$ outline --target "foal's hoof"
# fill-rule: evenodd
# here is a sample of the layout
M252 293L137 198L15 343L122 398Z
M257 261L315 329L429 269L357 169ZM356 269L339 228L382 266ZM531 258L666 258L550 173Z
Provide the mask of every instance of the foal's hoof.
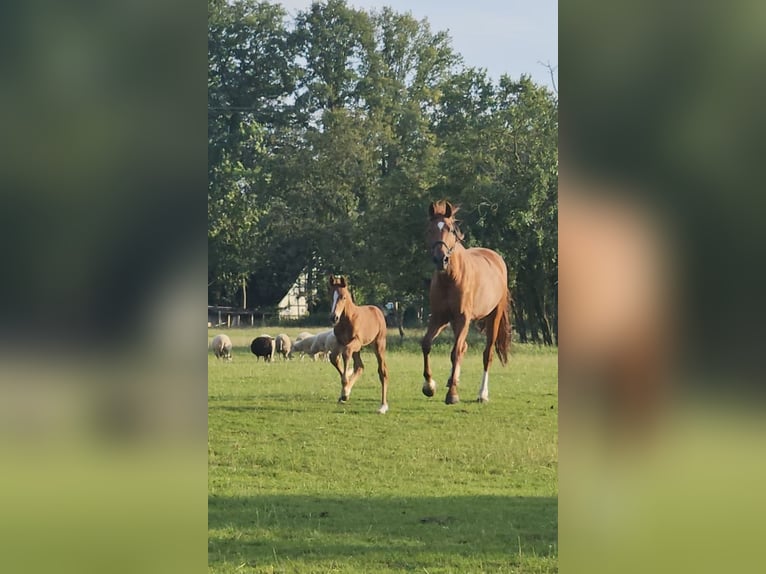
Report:
M338 404L343 404L347 402L348 398L349 397L345 397L341 396L338 400Z
M455 395L448 394L445 400L445 404L450 405L459 403L459 396L455 394Z
M481 397L481 396L477 398L477 402L480 403L488 403L489 401L488 397Z

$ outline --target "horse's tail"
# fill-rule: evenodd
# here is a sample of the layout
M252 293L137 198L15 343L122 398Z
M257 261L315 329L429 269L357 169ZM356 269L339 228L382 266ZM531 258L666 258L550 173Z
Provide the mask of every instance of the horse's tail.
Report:
M509 292L499 305L500 319L497 338L495 344L495 349L500 360L503 365L507 364L509 350L511 338L511 326L509 314L511 302Z

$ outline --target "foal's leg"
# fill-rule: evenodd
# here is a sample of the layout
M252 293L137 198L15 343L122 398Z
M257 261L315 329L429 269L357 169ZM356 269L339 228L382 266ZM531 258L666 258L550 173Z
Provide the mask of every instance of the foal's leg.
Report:
M486 335L487 339L483 357L484 370L477 400L479 402L489 402L488 388L489 374L489 369L492 363L494 352L493 348L498 336L499 328L502 316L502 313L496 308L485 320Z
M421 346L423 354L424 364L424 370L423 374L424 378L422 389L423 394L428 397L432 397L435 394L436 384L432 377L432 375L429 356L433 340L444 330L448 323L435 318L433 314L430 316L427 330L421 342Z
M349 395L351 388L361 375L364 369L364 365L362 360L360 351L356 351L352 353L353 365L353 370L350 375L348 374L350 369L348 367L346 371L349 382L348 386L349 388Z
M378 364L378 373L381 384L381 390L382 394L381 399L381 405L377 412L384 415L388 410L387 398L388 374L385 358L385 350L386 344L385 337L379 337L377 341L374 344L374 350Z
M331 364L335 367L341 377L343 373L342 367L341 369L343 347L338 346L329 353L329 360Z
M455 342L451 356L453 368L448 384L448 391L445 400L445 404L454 404L459 402L458 390L457 389L459 383L461 363L464 355L467 349L467 343L466 341L470 324L468 318L464 315L460 315L453 320L452 326L455 336Z
M342 387L339 402L343 402L347 401L350 394L351 388L361 372L363 368L359 354L360 347L358 339L354 339L343 347L341 354L343 359L343 365L341 373L341 383ZM353 354L355 367L357 367L357 360L359 363L358 368L355 369L350 380L348 374L349 361L351 360Z

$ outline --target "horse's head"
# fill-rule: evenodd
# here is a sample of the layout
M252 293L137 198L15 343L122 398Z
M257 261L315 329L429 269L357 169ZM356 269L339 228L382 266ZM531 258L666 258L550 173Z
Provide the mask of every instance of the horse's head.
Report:
M332 303L330 315L330 319L333 325L337 324L347 305L352 301L350 293L348 289L345 277L341 276L329 275L329 285L330 295Z
M429 223L426 235L426 239L432 259L438 271L446 271L450 258L455 248L464 237L457 227L454 216L459 209L447 201L439 201L430 203L429 210Z

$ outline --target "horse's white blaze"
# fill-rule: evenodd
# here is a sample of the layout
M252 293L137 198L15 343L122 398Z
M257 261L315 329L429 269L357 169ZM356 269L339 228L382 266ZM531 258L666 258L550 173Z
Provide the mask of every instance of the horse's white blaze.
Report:
M437 225L438 229L441 231L445 225L445 223L443 222L438 222Z
M488 371L484 371L481 383L479 394L479 400L484 401L488 401L488 384L489 376Z
M334 315L339 296L338 291L337 290L333 292L333 298L331 311Z

